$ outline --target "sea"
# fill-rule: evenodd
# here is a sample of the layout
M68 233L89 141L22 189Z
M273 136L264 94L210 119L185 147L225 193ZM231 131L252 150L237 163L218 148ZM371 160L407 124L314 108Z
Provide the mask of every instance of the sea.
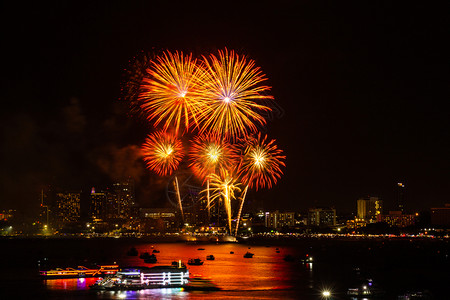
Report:
M253 239L243 240L238 243L216 243L156 242L151 239L125 238L0 238L0 299L353 299L347 295L347 290L369 280L384 294L376 299L406 299L398 296L418 292L429 297L423 299L449 299L448 290L450 279L449 239L367 238L343 238ZM42 280L38 275L40 269L52 267L74 267L116 263L122 266L142 266L169 265L174 261L187 262L189 258L199 258L205 262L200 266L188 266L191 277L207 278L219 287L221 291L186 291L182 288L151 289L136 291L96 291L89 288L99 278L86 278ZM128 256L127 252L134 246L140 253L156 249L157 263L147 264L137 256ZM253 258L243 258L247 251L254 254ZM206 260L206 255L214 255L215 260ZM324 297L323 291L330 291L330 297ZM312 257L312 261L301 261L306 257ZM361 299L375 299L369 297Z

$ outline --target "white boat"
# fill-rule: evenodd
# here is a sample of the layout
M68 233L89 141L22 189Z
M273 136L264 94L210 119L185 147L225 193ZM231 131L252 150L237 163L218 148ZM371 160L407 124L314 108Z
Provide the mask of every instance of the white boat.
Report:
M189 272L185 265L180 262L177 265L148 267L131 267L122 269L114 275L105 278L96 282L94 285L90 286L91 289L104 290L134 290L154 288L158 288L181 287L188 283L189 277Z

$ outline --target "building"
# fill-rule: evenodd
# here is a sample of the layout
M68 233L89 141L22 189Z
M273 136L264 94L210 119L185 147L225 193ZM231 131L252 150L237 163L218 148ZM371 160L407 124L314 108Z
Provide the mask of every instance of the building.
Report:
M383 204L382 200L381 200L377 197L369 197L365 198L361 198L357 200L357 218L371 222L375 222L377 220L377 216L381 214L382 214Z
M311 226L326 227L335 226L336 224L336 210L333 208L310 208L308 212L308 225Z
M279 229L285 227L293 227L295 224L295 213L293 212L281 212L281 214L278 210L274 212L266 212L265 215L265 226L269 228Z
M445 206L444 207L436 208L431 208L431 224L435 225L444 226L450 226L450 204L445 204Z
M177 220L177 213L175 209L159 208L139 208L139 215L141 222L141 232L160 232L177 231L179 223Z
M404 213L405 191L405 186L404 184L400 182L401 183L397 183L397 209L402 212L402 214Z
M111 218L119 218L126 219L131 217L133 209L132 208L135 204L135 195L134 182L130 177L129 179L113 184L112 188L107 198L107 205L110 206L107 210L108 211L107 215Z
M67 192L63 193L56 193L56 205L55 210L56 210L55 214L56 220L55 220L60 228L66 224L77 222L80 220L80 206L81 192Z
M90 208L90 215L92 219L99 219L103 220L106 218L107 214L107 197L106 193L102 192L97 192L96 193L95 188L92 188L90 196L91 203Z
M347 220L346 223L346 228L350 230L356 230L360 228L364 227L367 225L367 221L363 219L360 219L356 218L352 220Z
M416 216L414 215L408 215L404 214L403 215L401 211L390 211L388 215L383 215L381 214L377 216L377 221L380 222L384 222L390 225L390 226L405 227L414 225Z

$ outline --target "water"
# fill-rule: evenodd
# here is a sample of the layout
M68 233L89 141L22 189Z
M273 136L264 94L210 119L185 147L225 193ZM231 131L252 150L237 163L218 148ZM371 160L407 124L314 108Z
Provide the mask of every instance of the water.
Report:
M140 240L106 239L43 239L39 240L0 240L2 252L0 263L2 270L0 274L0 299L146 299L150 298L167 299L196 299L203 298L232 299L320 299L322 290L332 290L333 299L347 299L345 295L346 290L357 282L357 278L371 278L386 291L385 299L396 299L397 295L409 290L430 290L437 299L443 299L449 278L448 241L423 241L357 240L343 241L327 239L301 240L285 242L261 241L256 244L210 244L154 243ZM122 266L153 266L144 262L138 257L130 257L125 254L131 247L135 247L139 253L156 249L161 252L156 254L158 261L156 265L168 265L180 259L185 263L190 258L199 258L205 261L202 266L188 266L191 276L198 276L208 278L223 290L215 292L188 292L180 288L114 292L110 291L92 291L88 287L98 279L93 278L41 280L37 276L37 261L47 257L50 264L61 267L83 265L91 263L104 264L118 263ZM312 264L303 264L298 261L307 254L311 255L314 259ZM284 257L289 254L296 258L296 262L285 262ZM242 257L248 251L254 253L254 257L250 259ZM212 254L216 258L212 261L206 260L206 256Z

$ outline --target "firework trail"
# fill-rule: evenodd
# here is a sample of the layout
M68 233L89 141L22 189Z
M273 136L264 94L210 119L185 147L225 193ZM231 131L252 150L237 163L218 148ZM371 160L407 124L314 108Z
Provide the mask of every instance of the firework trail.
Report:
M240 192L239 183L236 183L236 179L233 178L230 173L226 172L222 177L216 174L210 174L209 177L210 185L208 190L204 190L201 192L207 192L208 194L211 189L211 201L222 201L224 205L227 216L229 230L230 234L232 230L231 225L231 201L235 199L235 192Z
M152 61L148 70L148 76L144 77L139 98L142 110L147 114L148 120L154 122L154 126L158 126L159 122L163 124L163 130L174 129L176 136L183 128L186 132L192 127L198 126L198 115L200 112L205 113L209 110L201 96L204 94L203 83L205 74L203 70L197 63L196 59L192 59L192 54L185 55L181 52L172 53L168 51Z
M265 94L271 87L260 84L267 79L260 69L253 60L249 60L244 56L240 56L231 51L226 50L220 51L218 57L212 54L208 57L203 57L203 64L206 71L206 75L203 81L205 92L204 97L207 101L209 110L204 110L200 116L201 126L201 132L206 132L234 140L241 136L245 136L257 130L257 126L265 125L266 121L260 112L271 111L269 106L259 104L260 100L274 99L273 97Z
M149 135L142 147L143 158L148 168L153 171L162 176L170 175L175 170L176 170L184 155L181 141L173 135L160 131Z

